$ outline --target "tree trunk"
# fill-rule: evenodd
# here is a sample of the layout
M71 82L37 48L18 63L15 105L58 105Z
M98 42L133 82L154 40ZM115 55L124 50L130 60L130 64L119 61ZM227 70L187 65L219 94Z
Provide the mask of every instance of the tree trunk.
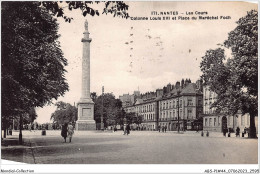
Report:
M6 138L6 119L3 119L3 126L4 134L4 138Z
M20 116L20 121L19 130L20 128L19 137L19 143L21 146L23 142L22 141L22 128L23 126L22 121L23 123L22 118L22 113Z
M250 123L249 134L249 138L257 138L256 133L255 120L255 116L252 114L250 114Z

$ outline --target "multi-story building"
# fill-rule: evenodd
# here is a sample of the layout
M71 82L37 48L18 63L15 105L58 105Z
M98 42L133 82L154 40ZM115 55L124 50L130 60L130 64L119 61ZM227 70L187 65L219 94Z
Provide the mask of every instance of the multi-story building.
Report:
M157 108L157 100L158 98L155 93L152 92L152 93L141 94L142 98L137 98L135 104L131 106L125 106L124 108L127 113L134 112L137 116L141 116L142 118L142 122L139 126L145 130L155 130L157 127L158 114L157 113L158 109Z
M157 89L156 92L150 92L140 95L140 97L136 99L133 105L124 106L125 112L135 112L138 116L142 116L143 120L141 126L146 130L157 130L159 124L162 128L162 126L166 126L168 130L177 130L179 124L181 130L190 130L198 128L195 122L197 120L203 109L202 100L202 92L200 86L190 82L190 80L183 80L181 84L178 81L175 86L170 84L162 89Z
M197 129L199 125L196 124L195 121L198 120L200 113L202 113L202 107L203 109L202 100L202 93L200 89L193 83L189 83L184 85L182 89L178 86L172 90L171 91L171 92L163 96L161 100L159 102L159 123L157 123L161 126L166 126L168 130L177 130L179 124L180 130L190 130Z
M242 132L245 128L249 128L250 124L250 118L249 114L245 114L243 115L239 110L237 114L233 115L229 115L223 112L217 113L216 114L216 109L211 107L214 102L215 102L217 98L217 94L213 92L209 89L209 86L204 86L203 89L203 130L207 131L211 131L222 132L226 128L230 128L234 130L234 132L238 126ZM258 124L256 118L256 128Z
M123 94L122 96L119 96L119 98L122 102L122 106L124 107L133 105L136 99L136 98L140 96L140 91L133 91L135 92L131 95L127 94Z

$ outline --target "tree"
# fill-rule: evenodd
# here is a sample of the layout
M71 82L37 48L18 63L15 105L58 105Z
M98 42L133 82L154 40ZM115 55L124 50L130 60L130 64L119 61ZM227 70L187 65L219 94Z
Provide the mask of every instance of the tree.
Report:
M63 56L58 40L58 25L55 19L51 16L47 10L38 6L38 3L34 2L2 2L2 31L1 29L2 39L1 46L2 50L1 54L2 58L1 70L2 82L2 114L7 120L11 116L16 116L20 115L20 123L22 126L22 120L32 107L41 107L52 100L53 98L56 99L64 94L68 89L68 85L65 79L65 71L64 66L67 66L67 61ZM22 141L20 134L20 144ZM21 125L19 129L23 129Z
M77 109L76 107L71 105L71 104L60 101L55 104L57 107L56 111L51 115L51 119L52 119L54 124L63 125L61 124L68 123L75 123L77 119Z
M119 99L115 99L115 97L113 94L109 93L105 93L103 96L103 115L104 127L106 127L110 125L114 125L118 123L120 123L120 119L122 116L122 103ZM94 109L94 119L95 119L97 123L99 123L101 122L102 104L102 96L98 96L94 102L95 102Z
M2 38L1 46L2 68L1 74L2 90L2 116L3 120L9 120L15 117L20 117L20 125L22 124L23 118L32 107L42 107L47 103L51 103L52 99L56 99L64 94L68 89L68 85L65 79L65 71L64 66L68 65L60 48L60 44L58 41L59 36L57 32L58 28L56 17L63 17L66 21L70 22L72 18L65 16L64 12L64 8L71 10L80 9L83 16L89 15L99 15L99 12L90 7L93 2L76 2L2 2L1 20L2 24L1 32ZM105 6L102 13L106 14L110 13L116 16L120 16L124 18L128 17L127 11L129 6L120 1L118 2L104 2ZM20 144L22 141L22 127L20 126ZM64 3L66 8L59 4ZM98 4L99 2L94 3Z
M134 122L136 118L136 114L133 112L129 112L131 113L126 113L125 116L127 124L130 124L134 123Z
M242 114L249 113L250 115L250 137L256 137L255 118L258 112L258 98L257 94L258 74L258 39L257 41L258 33L258 11L252 10L244 17L240 18L237 22L238 26L234 30L229 33L228 38L224 43L227 48L231 48L232 52L232 57L230 58L224 63L225 58L224 49L219 48L215 50L208 50L203 58L200 66L203 73L202 78L206 85L209 85L210 89L218 94L217 101L211 106L216 108L218 112L223 112L234 115L238 113L238 111L242 111Z
M139 115L135 114L133 117L133 121L132 122L138 125L140 125L142 123L143 119L141 115Z
M30 108L24 119L24 124L29 124L33 123L36 118L37 118L37 114L35 110L35 108Z
M70 10L70 11L78 9L80 9L84 17L87 15L95 16L95 15L99 16L99 11L91 7L92 4L97 4L101 3L105 5L104 6L102 14L111 14L115 17L116 16L124 18L128 18L129 16L127 12L129 6L124 3L125 2L119 1L109 1L105 2L93 1L68 1L56 2L47 1L43 2L38 2L39 6L43 6L54 15L52 16L63 17L66 22L70 22L74 18L69 17L64 14L64 9L66 8Z

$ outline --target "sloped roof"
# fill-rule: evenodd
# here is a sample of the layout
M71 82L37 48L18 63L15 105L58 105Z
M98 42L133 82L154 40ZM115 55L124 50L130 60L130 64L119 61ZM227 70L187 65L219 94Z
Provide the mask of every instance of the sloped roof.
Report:
M137 98L135 103L136 104L134 105L139 104L143 103L143 99Z
M182 89L181 94L200 94L201 92L197 90L196 84L194 83L189 83L186 87Z

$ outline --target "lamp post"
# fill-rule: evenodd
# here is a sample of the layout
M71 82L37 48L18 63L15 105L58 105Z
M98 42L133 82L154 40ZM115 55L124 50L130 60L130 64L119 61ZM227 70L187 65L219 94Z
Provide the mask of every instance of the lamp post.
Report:
M101 130L104 130L103 115L103 98L104 90L104 86L102 86L102 93L101 100L102 98L101 112Z
M178 119L178 134L180 130L179 117L179 91L177 91L177 99L178 99L177 103L177 107Z

